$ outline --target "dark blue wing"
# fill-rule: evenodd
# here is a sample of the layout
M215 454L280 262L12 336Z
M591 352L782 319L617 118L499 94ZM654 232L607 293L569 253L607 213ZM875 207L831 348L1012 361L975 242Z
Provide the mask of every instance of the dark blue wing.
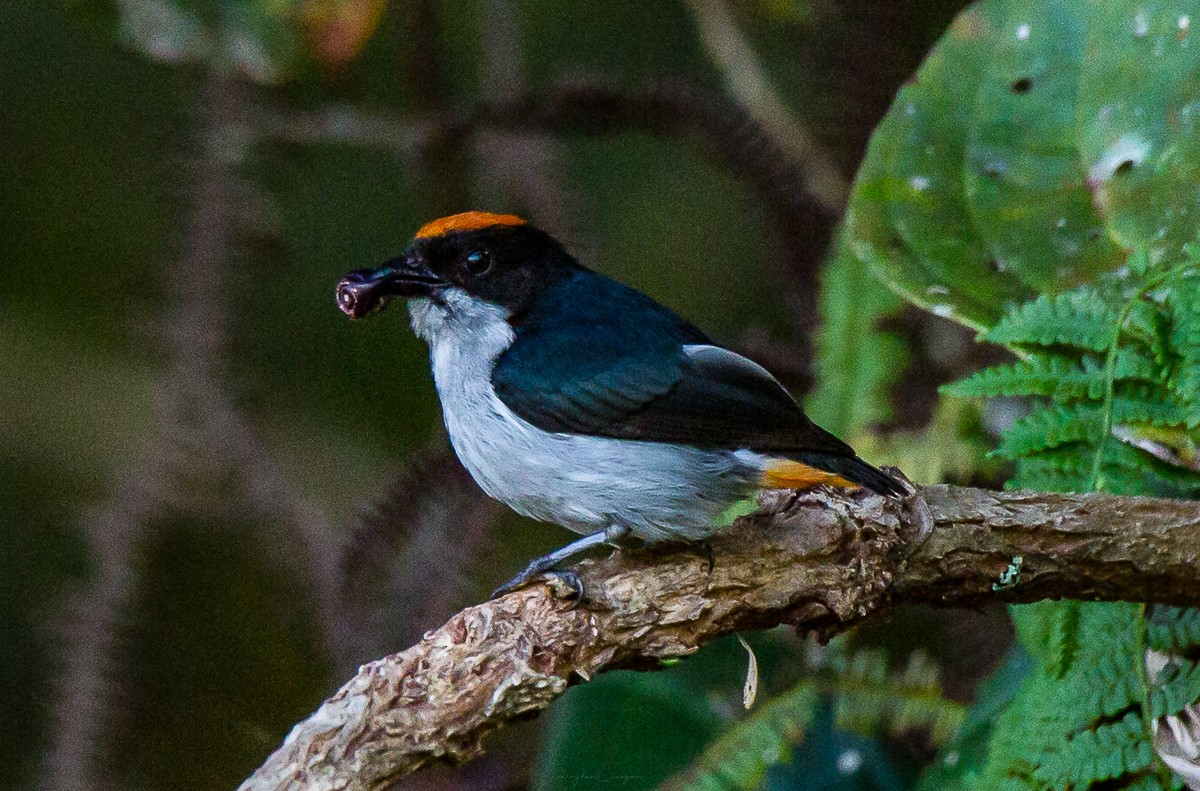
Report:
M712 344L702 332L653 300L619 283L584 270L545 293L536 308L516 321L514 344L498 359L492 378L497 395L515 414L543 430L695 445L714 448L817 452L854 456L852 449L808 420L796 402L770 374L746 358Z
M709 342L703 333L645 295L598 274L582 270L544 293L536 306L515 322L516 340L498 360L492 378L498 397L517 414L545 431L602 434L674 387L680 379L684 362L683 344Z

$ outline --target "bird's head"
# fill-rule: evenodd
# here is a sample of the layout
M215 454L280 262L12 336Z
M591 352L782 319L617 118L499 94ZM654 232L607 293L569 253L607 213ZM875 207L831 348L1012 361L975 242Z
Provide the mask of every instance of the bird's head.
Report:
M385 307L391 298L424 298L443 302L448 291L455 290L504 308L510 316L524 312L543 290L580 266L552 237L516 216L483 212L467 212L436 220L423 226L403 254L377 268L355 270L344 276L337 285L338 307L351 318L360 318Z

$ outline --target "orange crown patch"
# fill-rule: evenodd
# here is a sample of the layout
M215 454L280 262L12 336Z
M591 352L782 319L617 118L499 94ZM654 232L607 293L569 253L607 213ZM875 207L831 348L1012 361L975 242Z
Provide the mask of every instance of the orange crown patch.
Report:
M474 211L470 211L441 218L430 222L421 227L415 235L417 239L432 238L459 231L470 231L497 226L518 226L527 224L524 220L514 215Z

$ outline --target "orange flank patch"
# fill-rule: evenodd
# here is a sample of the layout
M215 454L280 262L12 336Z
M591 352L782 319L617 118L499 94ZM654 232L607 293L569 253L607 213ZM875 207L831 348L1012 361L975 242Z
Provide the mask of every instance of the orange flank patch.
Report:
M486 212L471 211L448 216L430 222L421 227L414 238L421 239L437 237L453 232L478 230L496 226L518 226L527 224L522 218L508 214L498 214Z
M788 460L774 460L762 475L761 485L765 488L807 489L819 485L825 485L850 488L859 488L859 484L850 481L836 474L827 472L799 462Z

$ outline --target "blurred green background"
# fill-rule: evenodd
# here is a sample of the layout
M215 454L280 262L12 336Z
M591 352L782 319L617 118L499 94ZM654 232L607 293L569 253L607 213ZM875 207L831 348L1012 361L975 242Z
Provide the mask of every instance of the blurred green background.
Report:
M800 393L809 386L817 287L845 194L874 124L962 3L882 0L596 3L585 0L378 0L8 0L0 6L0 256L0 762L0 787L231 789L360 662L399 648L567 537L561 529L522 522L489 505L448 458L424 351L398 312L351 324L334 308L333 285L340 273L394 256L423 221L468 208L520 212L564 238L585 263L645 290L720 338L764 361ZM551 718L503 733L486 760L413 778L411 788L648 788L686 764L737 716L745 653L732 642L658 675L617 673L569 693ZM684 118L675 126L607 116L509 131L444 132L497 103L550 102L565 83L636 96L655 87L707 101L718 117L771 119L807 134L834 181L824 192L789 187L801 209L792 228L721 151L721 131ZM916 313L900 315L894 331L912 341L914 368L887 427L919 427L928 420L936 385L965 366L963 332ZM988 635L995 620L914 612L883 628L894 647L983 641L947 684L961 693L998 655L1008 634ZM769 690L794 679L805 645L786 633L756 638ZM770 776L771 788L799 788L844 751L835 734L795 758L804 765ZM851 787L896 788L920 751L896 759L877 745ZM744 45L773 93L760 107L738 95L739 72L713 55Z

